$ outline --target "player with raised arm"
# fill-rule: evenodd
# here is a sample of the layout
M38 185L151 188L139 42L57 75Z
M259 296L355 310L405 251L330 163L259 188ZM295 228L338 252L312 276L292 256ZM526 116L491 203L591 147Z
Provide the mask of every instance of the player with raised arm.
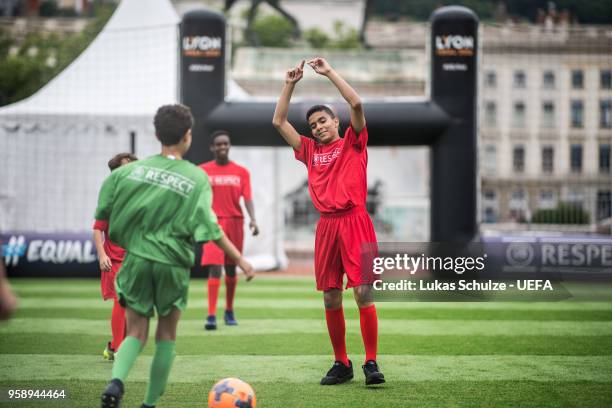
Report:
M125 254L125 250L114 243L108 237L108 220L100 220L96 219L93 228L93 239L98 254L101 273L101 291L103 300L113 299L113 307L111 317L111 326L112 340L108 342L103 352L103 358L110 361L114 361L114 354L125 337L125 308L120 304L116 294L114 283L116 275L119 271ZM123 165L137 160L136 156L130 153L119 153L109 160L108 165L111 172Z
M243 269L248 280L254 276L253 268L227 238L219 226L211 205L211 189L207 175L196 166L182 158L191 146L193 119L189 108L178 104L159 107L154 119L155 133L162 146L160 154L125 165L112 172L101 187L95 219L109 220L109 238L127 250L121 271L117 276L116 287L119 300L126 307L127 335L116 354L111 380L101 396L102 408L119 407L124 391L125 380L147 341L151 316L157 311L158 321L155 336L156 343L143 407L153 407L164 391L174 358L177 323L187 303L190 269L194 261L194 247L196 243L213 240Z
M328 78L350 106L350 123L342 139L339 134L339 119L330 107L316 104L307 111L306 118L311 130L312 138L300 135L287 119L290 100L296 84L303 76L304 61L294 68L287 71L284 85L274 113L273 124L293 150L296 158L307 166L309 192L314 205L321 215L316 228L315 245L315 270L317 289L323 292L327 326L335 357L334 365L321 380L322 385L340 384L353 378L353 368L346 351L345 324L342 302L343 274L348 278L346 288L353 288L354 297L359 309L361 331L366 353L363 369L366 386L386 382L376 363L378 328L376 309L372 299L373 276L369 267L362 267L362 255L365 259L376 251L376 237L372 222L365 208L367 189L367 147L368 133L361 99L353 88L322 58L315 58L307 62L317 74Z
M242 252L244 235L244 218L240 203L240 198L244 198L244 204L250 219L249 227L253 236L258 235L259 231L255 218L255 214L251 191L250 175L247 169L228 159L231 146L230 134L224 130L218 130L212 133L210 148L214 155L214 159L198 166L208 174L213 193L213 200L212 207L218 219L219 224L230 241L235 245L238 250ZM217 329L216 316L216 309L222 271L225 270L226 299L226 306L224 314L224 321L226 325L234 326L238 324L234 316L233 303L238 279L236 275L236 263L213 243L204 243L201 264L207 273L208 305L208 313L205 325L205 330L213 330Z

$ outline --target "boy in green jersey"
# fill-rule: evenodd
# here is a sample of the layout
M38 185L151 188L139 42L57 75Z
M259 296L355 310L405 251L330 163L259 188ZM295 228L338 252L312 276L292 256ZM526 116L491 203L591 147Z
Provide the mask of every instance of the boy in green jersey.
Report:
M126 306L127 335L116 354L112 372L112 379L102 394L102 407L119 407L124 391L125 379L145 344L148 336L149 321L156 308L159 318L155 337L156 347L152 362L149 381L143 407L153 407L164 390L173 361L177 326L181 312L186 308L190 269L194 262L194 246L197 242L214 241L244 271L248 281L254 277L254 270L221 230L211 206L212 200L211 188L207 175L194 165L182 158L191 145L193 118L189 109L182 105L165 105L158 109L154 121L156 135L162 146L161 154L125 165L111 173L101 186L95 218L109 220L109 239L127 250L122 269L115 282L119 301Z

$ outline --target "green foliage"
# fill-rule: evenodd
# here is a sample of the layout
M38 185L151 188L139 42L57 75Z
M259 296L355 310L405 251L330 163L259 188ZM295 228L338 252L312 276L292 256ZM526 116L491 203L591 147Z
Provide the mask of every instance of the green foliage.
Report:
M260 17L257 17L253 23L252 29L252 33L247 33L246 37L251 39L252 44L268 47L290 47L293 29L292 25L288 20L281 16L275 14L271 14Z
M589 224L589 215L583 208L567 203L561 203L554 209L541 209L535 212L531 221L532 223L547 224Z
M44 0L40 5L39 13L41 17L49 17L56 16L58 13L59 8L58 7L57 1L53 0Z
M345 299L346 332L347 348L355 366L355 379L338 387L321 387L318 382L333 360L320 294L313 289L312 277L279 276L275 271L240 287L236 304L240 325L236 327L219 326L218 331L203 334L201 317L207 313L203 297L204 280L191 280L190 305L181 317L177 354L166 390L158 403L160 407L206 407L207 392L217 380L232 376L243 378L253 386L260 407L315 407L319 408L406 407L432 408L445 407L503 408L512 407L556 408L561 407L599 408L612 406L612 390L610 386L612 302L593 301L596 294L609 295L609 286L604 282L572 289L571 282L562 283L573 295L582 292L589 302L572 300L564 302L459 302L451 304L428 302L378 302L377 308L379 327L379 364L390 382L376 389L364 387L364 377L356 368L364 358L357 306ZM15 277L11 282L22 303L13 320L0 325L0 388L10 389L66 389L69 399L57 401L26 400L0 406L31 407L92 407L111 376L112 364L102 360L101 351L109 338L108 316L112 307L100 299L98 282L93 279L26 279ZM122 407L138 407L142 402L155 343L152 335L130 374Z
M361 43L359 40L359 34L357 30L344 24L342 21L336 20L334 23L334 30L336 37L331 44L331 48L347 50L348 49L357 49L361 48Z
M29 34L20 44L14 44L4 31L0 31L0 106L16 102L33 94L69 65L91 42L101 30L112 14L115 7L105 4L97 7L94 11L95 17L81 33L62 38L54 34L45 35L38 33ZM16 52L10 53L11 46L16 47Z
M392 19L402 16L420 20L427 20L431 14L437 7L447 5L461 5L471 8L483 20L492 18L499 2L491 0L374 0L373 9L374 15ZM587 1L565 0L555 0L557 11L566 9L582 23L608 24L612 22L612 2L608 0L591 0ZM509 14L535 21L538 9L547 9L549 0L506 0L502 2L506 5Z
M575 0L555 0L556 11L568 10L572 16L582 23L604 24L608 24L612 22L612 3L608 0L592 0L579 2ZM549 1L545 0L515 0L511 1L506 1L509 13L525 16L533 21L537 13L537 9L547 9Z
M306 40L312 48L320 49L321 48L325 48L329 45L330 41L329 37L326 33L321 30L317 28L312 28L304 31L303 35Z

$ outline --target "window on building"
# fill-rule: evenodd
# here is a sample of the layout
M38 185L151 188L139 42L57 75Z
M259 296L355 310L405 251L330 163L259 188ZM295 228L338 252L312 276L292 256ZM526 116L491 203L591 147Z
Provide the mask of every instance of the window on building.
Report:
M496 173L497 162L496 145L486 145L484 151L483 170L488 173Z
M600 88L603 89L612 89L612 71L610 70L601 70L600 73Z
M522 146L515 146L513 150L513 168L515 172L523 172L525 168L525 148Z
M513 190L511 194L511 199L517 201L521 201L525 199L525 193L524 189L520 188Z
M522 102L515 102L513 108L513 125L516 127L524 127L525 125L525 104Z
M584 78L583 71L581 70L573 70L571 73L571 84L573 89L582 89L584 86Z
M571 205L577 208L582 209L584 206L584 191L582 187L573 187L568 190L567 202Z
M582 100L571 100L571 126L575 128L579 128L583 127L584 115L584 108Z
M525 88L526 86L526 75L524 71L515 71L514 73L513 80L513 84L514 88Z
M496 194L495 190L490 189L486 189L484 190L483 191L483 198L488 201L495 201L496 199Z
M550 101L544 101L542 105L542 126L549 128L554 127L555 123L555 107L554 102Z
M485 103L485 124L488 126L495 126L497 123L497 107L495 102L493 101L488 101L486 102Z
M612 128L612 100L609 99L605 100L600 100L600 128Z
M485 87L490 88L496 88L497 86L497 76L495 71L487 71L485 75Z
M555 76L554 72L550 71L544 71L543 76L543 87L546 89L554 89L555 87Z
M554 148L551 146L544 146L542 149L542 171L545 173L552 173L554 169Z
M598 221L606 219L612 217L612 192L609 190L599 190L597 193L597 219Z
M552 209L556 207L556 205L555 194L553 190L549 190L547 189L545 190L541 190L540 193L538 207L542 209Z
M524 188L517 188L512 190L510 198L508 205L509 209L509 214L511 219L521 222L526 220L527 201L527 197Z
M572 144L570 148L570 167L572 172L578 173L582 171L582 145L578 144Z
M599 147L599 169L600 173L610 173L611 167L611 144L601 144Z
M484 208L483 221L485 223L493 223L497 222L497 214L495 208L488 206Z

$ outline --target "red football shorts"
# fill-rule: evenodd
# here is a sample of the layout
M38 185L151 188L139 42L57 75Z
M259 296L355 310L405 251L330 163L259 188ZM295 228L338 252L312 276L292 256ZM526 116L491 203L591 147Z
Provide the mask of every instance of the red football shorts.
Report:
M223 218L218 218L219 225L229 239L236 247L242 253L244 236L244 218ZM201 266L212 265L236 265L235 261L225 255L222 249L217 246L212 240L203 245L203 252L201 262Z
M316 228L315 245L315 270L317 290L342 289L343 285L343 273L347 276L347 288L374 283L374 277L371 266L365 264L370 263L377 251L376 236L372 221L364 207L355 207L342 213L328 214L322 214Z
M116 275L121 267L122 263L112 260L111 267L111 271L105 272L101 270L101 290L103 299L106 300L116 298L115 286L114 284Z

